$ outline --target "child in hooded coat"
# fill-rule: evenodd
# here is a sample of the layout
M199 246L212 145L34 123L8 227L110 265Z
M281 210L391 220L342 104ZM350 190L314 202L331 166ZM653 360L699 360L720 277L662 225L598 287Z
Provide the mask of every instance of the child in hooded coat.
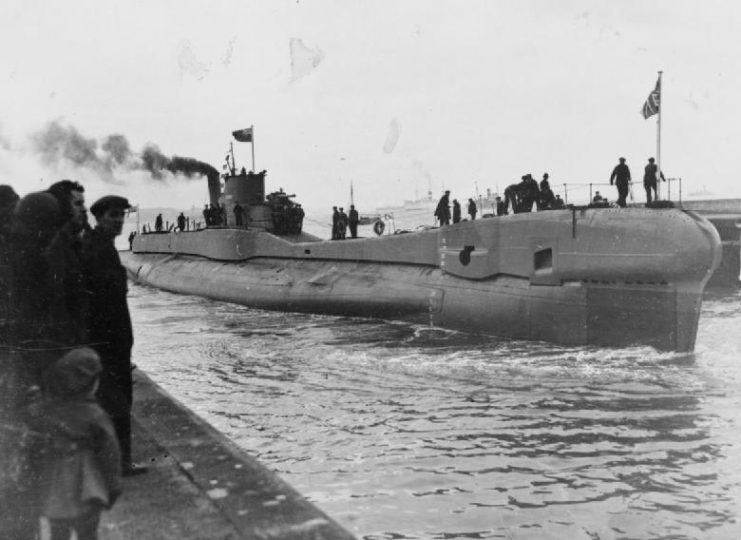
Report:
M102 368L98 354L90 348L84 347L70 351L48 369L47 378L50 395L38 420L40 430L47 434L47 447L41 459L41 513L49 520L52 540L69 540L72 530L76 531L78 540L95 540L102 510L110 508L121 493L121 464L120 449L111 420L94 398Z

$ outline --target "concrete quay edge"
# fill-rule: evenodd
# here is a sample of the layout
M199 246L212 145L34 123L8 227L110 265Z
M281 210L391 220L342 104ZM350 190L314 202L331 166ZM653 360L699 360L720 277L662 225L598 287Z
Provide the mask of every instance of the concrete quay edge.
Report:
M136 369L132 421L134 459L150 466L149 473L124 479L124 493L111 510L103 513L100 530L102 540L157 539L235 540L239 539L280 540L350 540L354 537L306 499L287 483L171 396L144 373Z

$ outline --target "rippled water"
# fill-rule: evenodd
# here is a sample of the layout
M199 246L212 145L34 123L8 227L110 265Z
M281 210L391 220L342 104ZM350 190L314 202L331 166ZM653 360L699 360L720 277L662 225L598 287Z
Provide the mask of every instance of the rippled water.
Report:
M741 539L741 366L741 294L706 296L694 355L663 354L648 348L617 349L573 348L481 337L405 324L302 314L271 313L132 285L130 299L136 334L135 361L157 382L280 475L355 535L362 538L655 539Z

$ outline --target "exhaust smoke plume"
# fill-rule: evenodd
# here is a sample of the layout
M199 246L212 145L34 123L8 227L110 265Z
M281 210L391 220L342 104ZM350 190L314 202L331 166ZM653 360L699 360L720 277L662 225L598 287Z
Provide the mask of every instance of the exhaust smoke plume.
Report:
M48 165L71 164L76 167L88 168L100 174L103 180L113 181L115 173L123 174L135 171L147 171L154 180L166 180L170 175L186 177L203 176L218 180L219 173L213 166L193 158L177 156L169 157L163 154L155 144L149 143L138 154L132 151L127 138L120 134L107 135L99 146L95 139L85 137L73 126L65 126L55 121L50 123L42 130L32 135L31 140L33 150L38 154L43 162Z
M47 164L54 164L63 159L69 161L76 166L88 167L97 169L104 165L96 155L97 143L94 139L85 138L73 126L65 127L56 122L51 122L45 129L32 136L32 142L35 150L40 156L43 162Z
M218 178L219 174L217 170L212 166L206 163L193 158L177 156L168 157L161 153L159 149L155 144L147 144L141 154L141 167L151 173L152 178L160 180L164 178L163 172L166 171L175 175L183 175L190 178L196 175Z

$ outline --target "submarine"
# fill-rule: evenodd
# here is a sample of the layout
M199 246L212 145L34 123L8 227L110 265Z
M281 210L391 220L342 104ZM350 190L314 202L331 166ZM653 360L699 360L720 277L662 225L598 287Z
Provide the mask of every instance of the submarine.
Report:
M511 339L536 340L567 346L593 346L607 347L650 346L659 350L687 352L694 348L704 287L721 260L721 242L717 231L709 221L694 212L673 207L655 208L572 207L483 218L414 232L344 240L325 240L301 231L301 208L282 190L265 195L265 173L244 173L231 171L222 177L208 176L210 204L227 210L225 223L187 231L147 232L135 236L130 250L121 252L121 259L132 281L169 291L231 302L262 309L396 320ZM244 208L244 225L237 225L232 209L237 203Z

